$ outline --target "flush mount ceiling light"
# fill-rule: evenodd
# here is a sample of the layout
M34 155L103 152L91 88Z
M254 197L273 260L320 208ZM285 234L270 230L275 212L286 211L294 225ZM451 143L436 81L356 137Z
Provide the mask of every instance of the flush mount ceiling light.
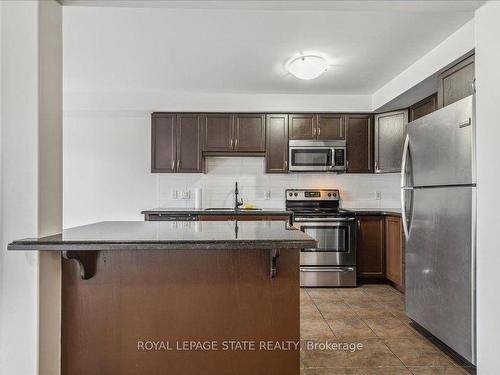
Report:
M314 79L318 77L328 69L329 65L326 59L320 56L314 55L301 55L303 56L296 57L289 60L286 65L286 69L293 75L299 79L308 80Z

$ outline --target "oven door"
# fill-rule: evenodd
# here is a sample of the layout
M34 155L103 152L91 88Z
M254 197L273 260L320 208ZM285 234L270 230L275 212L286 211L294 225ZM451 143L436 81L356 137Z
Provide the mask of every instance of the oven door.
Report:
M324 147L314 146L289 146L289 171L329 171L334 169L334 148L325 146Z
M356 266L356 221L342 221L328 221L306 222L295 222L295 226L312 237L317 241L318 248L302 249L300 256L300 266Z

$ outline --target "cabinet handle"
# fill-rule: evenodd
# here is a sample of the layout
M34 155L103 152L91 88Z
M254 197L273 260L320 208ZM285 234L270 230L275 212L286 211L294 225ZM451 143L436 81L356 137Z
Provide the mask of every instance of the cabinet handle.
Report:
M377 159L375 162L375 170L378 171L379 169L379 164Z
M233 147L237 148L238 146L238 138L236 138L235 141L235 146Z
M317 132L319 137L321 134L321 128L320 129L319 127Z
M349 160L347 160L346 163L346 169L349 170Z
M175 159L172 159L172 161L171 165L172 163L171 168L173 170L175 170Z
M177 162L177 169L180 169L180 165L181 165L180 159L178 159Z
M317 128L313 127L312 132L313 136L316 136L316 129Z
M233 140L231 137L230 144L230 148L233 148Z
M288 167L288 162L286 159L284 163L285 169L289 168Z

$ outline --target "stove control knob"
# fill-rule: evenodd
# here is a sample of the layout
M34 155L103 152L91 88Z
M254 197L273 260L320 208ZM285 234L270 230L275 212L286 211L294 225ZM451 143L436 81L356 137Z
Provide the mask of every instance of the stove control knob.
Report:
M296 193L295 191L294 196L297 197L298 195L297 191Z
M291 193L293 192L289 192L288 196L289 194L290 198L293 194Z
M328 197L331 197L333 195L330 193L328 193Z

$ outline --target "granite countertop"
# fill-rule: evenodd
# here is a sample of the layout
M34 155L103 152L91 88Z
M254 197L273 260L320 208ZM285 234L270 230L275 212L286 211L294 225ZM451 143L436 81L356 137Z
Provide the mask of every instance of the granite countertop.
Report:
M227 208L213 209L199 208L201 209L193 208L155 208L142 211L141 214L157 214L174 215L178 214L195 215L265 215L292 215L292 211L289 211L283 208L273 208L251 209L235 209Z
M316 241L306 234L279 221L273 222L260 221L256 222L238 222L236 227L236 221L177 222L125 221L111 221L96 223L67 229L60 234L34 239L27 239L17 240L8 245L8 250L49 250L53 251L92 250L136 250L205 249L261 249L292 248L307 248L316 247Z
M397 216L401 216L401 209L399 208L347 208L347 210L354 212L359 215L376 215Z

